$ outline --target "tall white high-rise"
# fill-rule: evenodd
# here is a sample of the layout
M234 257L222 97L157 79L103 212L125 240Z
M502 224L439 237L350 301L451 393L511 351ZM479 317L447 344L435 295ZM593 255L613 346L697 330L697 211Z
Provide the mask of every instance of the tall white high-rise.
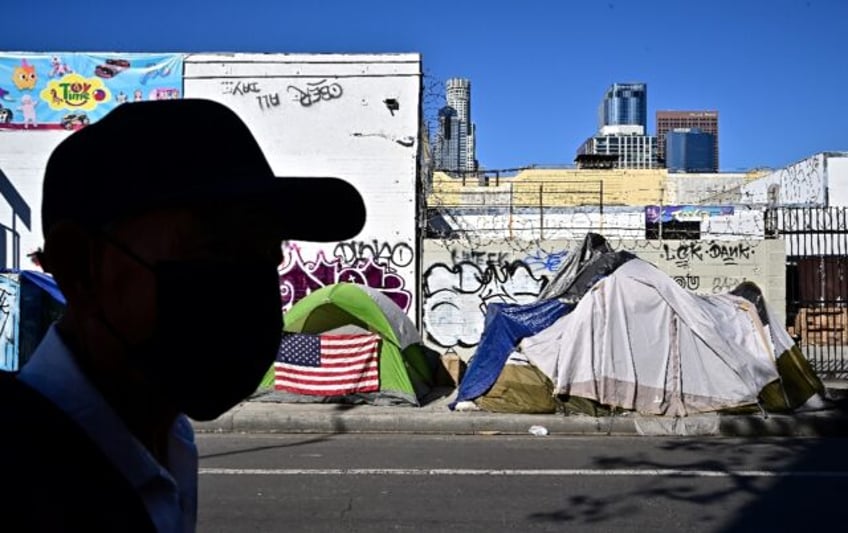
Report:
M446 106L439 111L439 128L434 141L434 150L435 168L440 170L465 172L477 170L475 134L476 127L471 121L471 103L470 99L471 83L469 79L454 78L447 80L446 89Z

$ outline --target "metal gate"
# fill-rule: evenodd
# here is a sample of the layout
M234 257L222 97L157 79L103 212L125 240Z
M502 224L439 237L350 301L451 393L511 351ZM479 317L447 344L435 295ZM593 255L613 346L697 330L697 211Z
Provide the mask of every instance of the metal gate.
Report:
M802 349L818 373L823 376L844 377L848 374L848 207L801 208L782 208L768 209L766 216L766 233L784 239L786 244L787 328L800 344Z

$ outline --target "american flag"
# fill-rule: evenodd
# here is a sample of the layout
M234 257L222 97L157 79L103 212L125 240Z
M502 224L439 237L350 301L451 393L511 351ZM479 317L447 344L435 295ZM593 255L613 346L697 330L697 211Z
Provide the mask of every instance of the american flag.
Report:
M330 334L322 335L300 334L288 334L283 337L275 363L275 389L302 394L330 396L337 396L361 392L373 392L379 390L379 360L378 356L380 337L374 334Z

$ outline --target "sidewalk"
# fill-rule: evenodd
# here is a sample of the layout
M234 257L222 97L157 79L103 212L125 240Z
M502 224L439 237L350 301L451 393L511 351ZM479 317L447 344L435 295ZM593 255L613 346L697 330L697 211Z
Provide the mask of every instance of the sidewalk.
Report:
M261 401L261 397L241 404L212 422L194 422L195 429L200 432L297 433L339 434L344 433L391 433L457 435L528 435L532 426L543 426L549 435L620 436L714 436L737 437L772 436L786 437L831 436L848 436L848 382L829 382L827 386L829 395L836 400L833 408L792 414L700 415L683 418L644 416L633 414L606 417L512 414L492 413L480 411L454 412L447 407L451 397L444 397L421 407L384 407L367 405L317 404L298 404Z

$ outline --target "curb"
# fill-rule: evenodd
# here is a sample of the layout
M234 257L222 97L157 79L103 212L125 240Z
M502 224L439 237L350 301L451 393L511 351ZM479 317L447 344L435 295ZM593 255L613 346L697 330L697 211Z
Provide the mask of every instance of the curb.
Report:
M455 412L445 411L411 412L409 408L391 408L368 406L347 406L320 404L289 404L245 402L213 421L193 423L196 432L205 433L363 434L500 435L528 435L531 426L544 426L549 435L574 436L699 436L730 437L811 437L848 436L848 412L835 409L787 415L704 415L681 418L654 417L637 415L609 417L513 414L504 414L484 412Z

